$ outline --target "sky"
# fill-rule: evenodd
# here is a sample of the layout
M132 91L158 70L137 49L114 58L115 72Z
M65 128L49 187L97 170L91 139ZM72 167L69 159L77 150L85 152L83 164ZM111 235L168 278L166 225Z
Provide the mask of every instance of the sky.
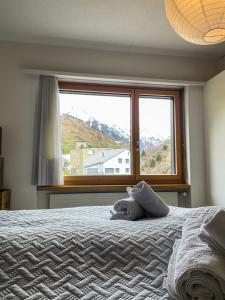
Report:
M93 95L60 93L60 113L63 114L68 113L85 121L91 118L95 119L110 126L114 126L121 129L129 134L130 132L130 96L124 96L102 95L92 94ZM171 100L167 99L141 98L139 100L140 137L157 137L165 139L170 136L170 106Z

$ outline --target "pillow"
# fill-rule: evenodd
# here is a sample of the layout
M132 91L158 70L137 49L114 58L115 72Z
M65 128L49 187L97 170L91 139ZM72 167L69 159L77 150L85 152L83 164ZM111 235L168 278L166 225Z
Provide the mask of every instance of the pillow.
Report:
M167 204L162 200L160 196L156 193L154 191L145 181L141 181L136 185L133 188L129 187L127 189L129 196L133 198L142 208L152 216L155 217L162 217L166 216L169 212L169 208Z

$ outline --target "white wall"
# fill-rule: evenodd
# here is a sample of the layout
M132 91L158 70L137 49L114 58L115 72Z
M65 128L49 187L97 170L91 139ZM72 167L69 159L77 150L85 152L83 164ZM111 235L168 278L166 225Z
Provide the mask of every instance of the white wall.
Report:
M224 56L219 60L218 65L218 73L224 71L225 69L225 56Z
M34 113L36 97L38 85L38 78L26 75L22 71L23 68L32 68L45 69L83 73L88 73L142 77L187 80L196 80L200 81L210 79L217 71L217 62L213 60L198 59L178 57L136 54L129 54L116 52L69 48L63 47L10 43L0 43L0 124L3 128L3 155L5 158L5 184L12 188L12 198L11 205L13 209L33 208L46 206L47 196L43 193L39 193L38 199L35 187L31 187L33 136ZM202 151L200 144L196 144L195 151ZM191 105L198 107L199 103L193 100ZM198 165L198 160L194 162Z
M190 86L185 88L185 118L186 136L187 158L188 177L188 181L191 185L191 197L192 207L204 206L206 204L205 191L205 158L204 135L204 113L203 109L204 105L203 88L201 87L194 87Z
M220 205L225 206L225 70L210 80L208 82L205 88L205 125L206 147L206 157L207 179L207 197L209 205Z

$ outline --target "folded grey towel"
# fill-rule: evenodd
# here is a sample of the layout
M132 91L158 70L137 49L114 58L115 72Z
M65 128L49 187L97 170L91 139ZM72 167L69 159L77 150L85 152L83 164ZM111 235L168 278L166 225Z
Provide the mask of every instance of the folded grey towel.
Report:
M190 218L185 223L182 234L182 238L176 242L173 253L169 261L167 282L166 286L170 295L171 299L185 300L192 299L200 300L201 299L208 299L225 300L225 259L200 239L199 235L200 227L203 221L203 218Z
M134 199L140 206L152 216L155 217L162 217L166 216L169 212L169 208L166 203L162 200L160 196L156 193L153 190L145 181L141 181L136 185L132 188L128 186L127 191L130 197Z
M114 204L113 210L110 211L112 215L110 219L113 220L119 219L128 220L135 220L144 216L145 214L144 210L141 208L139 204L135 202L132 198L127 198L119 200Z
M208 243L208 245L212 247L221 254L225 256L225 210L221 209L210 217L207 221L203 223L200 229L200 233L199 235L202 240Z

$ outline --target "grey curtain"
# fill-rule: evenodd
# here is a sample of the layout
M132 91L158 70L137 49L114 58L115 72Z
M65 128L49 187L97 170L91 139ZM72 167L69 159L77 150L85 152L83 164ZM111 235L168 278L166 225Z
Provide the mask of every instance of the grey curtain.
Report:
M60 114L59 93L57 79L52 76L45 76L41 75L39 83L39 92L36 115L36 121L34 139L35 137L34 146L33 180L33 184L41 186L48 185L59 185L64 184L63 177L62 156L61 149L60 126Z

